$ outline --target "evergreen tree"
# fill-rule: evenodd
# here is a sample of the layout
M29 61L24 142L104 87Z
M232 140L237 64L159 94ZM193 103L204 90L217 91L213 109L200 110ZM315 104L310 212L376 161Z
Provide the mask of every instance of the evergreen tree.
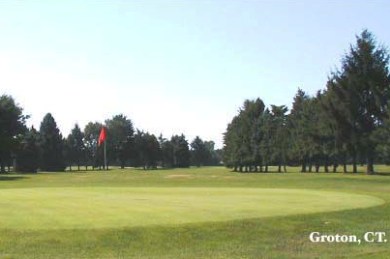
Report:
M286 173L287 148L288 149L287 143L288 139L287 122L287 117L286 113L288 110L286 106L282 105L281 106L271 105L271 133L272 131L271 140L271 153L273 161L275 161L278 166L278 172L282 172L281 171L282 164Z
M199 167L206 164L209 155L209 151L206 148L206 146L202 139L197 136L196 136L194 140L191 143L191 157L192 163L198 167Z
M39 135L37 131L33 127L25 133L21 138L20 144L17 153L16 166L15 171L25 173L36 173L39 167L39 157L40 151L39 146Z
M213 166L220 165L221 160L222 160L219 153L215 149L215 142L213 141L204 141L204 145L206 150L206 156L204 164L209 166Z
M260 98L253 101L245 100L243 107L239 110L239 114L233 118L232 122L228 125L227 130L224 135L224 162L235 171L239 170L241 173L245 167L245 171L251 171L253 168L256 172L258 166L262 167L265 154L262 146L263 132L261 128L262 126L262 117L264 114L264 104Z
M268 172L268 166L269 166L271 162L272 138L272 118L271 113L267 107L264 112L260 119L259 125L260 123L259 129L261 132L262 136L261 140L259 144L262 155L262 165L264 165L264 172ZM261 171L263 171L261 166Z
M240 117L236 115L228 125L226 131L224 134L224 146L223 159L226 166L233 168L233 171L242 171L243 164L242 163L243 160L240 152L241 148L240 147L242 142L240 140Z
M367 165L367 174L374 173L373 167L376 147L377 143L372 139L372 134L383 122L387 115L387 105L390 98L390 76L388 66L389 60L389 56L385 48L377 46L374 38L371 33L366 30L357 38L357 44L350 47L349 53L345 55L342 61L342 69L334 74L328 85L328 91L333 91L333 95L336 100L334 107L342 118L341 123L347 123L347 127L349 131L349 139L348 148L352 156L354 168L354 173L356 171L357 156L361 155L366 157Z
M5 173L5 165L10 165L12 159L12 155L15 151L18 144L18 140L17 136L25 132L26 131L25 122L28 117L22 114L23 109L15 103L14 99L11 96L3 95L0 98L0 173Z
M85 126L84 131L84 142L85 152L86 170L88 164L92 165L93 168L100 166L103 164L103 151L101 147L98 147L98 143L97 143L100 132L101 129L103 125L101 123L97 122L90 122Z
M161 152L160 149L160 145L156 137L152 134L138 130L134 136L134 146L135 150L134 159L134 165L138 167L138 166L142 166L144 169L157 168L158 160L159 162Z
M66 167L65 163L64 152L64 142L62 136L52 115L48 112L43 119L40 126L40 138L41 160L40 166L41 170L54 172L55 171L64 171Z
M158 141L159 139L159 144L161 152L161 163L162 167L169 168L173 167L174 165L174 148L172 142L166 139L161 135L160 135Z
M119 161L121 168L124 168L126 162L130 157L131 151L131 147L133 140L134 134L134 130L133 125L130 119L120 113L119 115L113 116L113 118L109 120L106 120L107 130L107 151L108 157L112 162Z
M188 142L185 137L183 133L182 135L176 135L172 136L171 140L173 151L173 167L185 168L190 166L190 155L189 146Z
M390 110L389 108L387 112L388 114L384 121L382 125L374 132L372 137L374 141L379 144L376 147L376 153L380 162L389 165L390 163Z
M301 172L306 172L307 168L310 158L310 139L308 138L309 132L309 128L311 124L311 113L309 105L310 98L303 90L299 89L294 98L291 111L288 120L290 130L291 138L291 144L290 155L292 159L300 162L302 166Z
M70 167L72 164L76 164L79 171L81 165L85 160L85 148L83 138L84 140L84 135L77 123L75 125L68 137L66 143L67 141L68 158L69 156Z

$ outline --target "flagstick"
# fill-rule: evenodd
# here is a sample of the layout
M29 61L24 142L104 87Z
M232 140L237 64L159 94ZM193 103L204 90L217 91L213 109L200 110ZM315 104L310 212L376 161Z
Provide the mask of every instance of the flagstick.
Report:
M107 165L106 149L106 141L104 141L104 164L105 170L108 170Z

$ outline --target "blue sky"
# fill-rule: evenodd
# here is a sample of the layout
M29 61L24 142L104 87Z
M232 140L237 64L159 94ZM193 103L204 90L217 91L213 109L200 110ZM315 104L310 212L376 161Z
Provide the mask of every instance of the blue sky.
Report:
M190 141L197 135L206 140L214 140L218 147L222 147L222 133L245 99L260 97L267 104L290 105L298 87L311 94L324 87L330 71L338 67L342 56L355 40L355 36L365 28L374 33L379 43L390 46L390 4L386 1L229 1L224 0L206 1L101 1L0 1L0 93L11 94L31 117L29 124L38 127L44 115L51 111L64 135L78 122L82 128L89 121L102 121L119 113L128 116L138 128L169 137L173 134L184 133Z

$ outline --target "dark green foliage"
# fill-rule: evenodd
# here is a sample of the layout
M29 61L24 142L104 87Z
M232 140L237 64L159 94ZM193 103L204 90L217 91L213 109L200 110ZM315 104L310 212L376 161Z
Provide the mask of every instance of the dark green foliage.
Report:
M176 135L172 136L171 140L173 156L173 167L185 168L190 166L190 156L189 145L184 135L183 134L181 135Z
M325 91L319 91L315 97L309 96L299 88L294 98L291 113L287 115L287 107L271 105L271 112L257 101L245 101L243 107L228 126L224 138L224 161L226 165L240 171L257 171L258 167L265 165L265 172L269 163L279 166L279 172L286 163L302 165L301 172L312 171L313 165L317 173L320 166L324 165L324 171L329 172L328 166L332 164L334 172L341 163L346 173L348 163L353 163L353 172L357 172L357 162L367 163L367 174L374 173L373 163L376 152L380 152L378 157L384 161L390 161L388 143L389 129L390 77L388 66L389 56L385 48L377 46L373 36L367 31L363 31L361 35L357 37L357 42L343 58L341 70L332 74L327 83Z
M64 155L64 141L55 121L52 115L48 112L43 119L40 126L40 144L39 144L41 152L40 166L41 170L54 172L57 171L64 171L66 167Z
M215 150L215 142L213 141L204 141L204 143L206 150L207 154L206 159L204 163L204 165L211 166L220 165L222 160L222 155L221 150Z
M174 151L172 142L166 139L161 135L160 135L158 139L160 147L161 153L161 166L167 168L172 168L174 164L174 158L173 160Z
M239 111L239 115L233 118L232 122L228 126L227 132L224 135L224 160L226 165L240 171L252 171L253 168L256 172L259 165L262 172L263 163L267 164L269 159L270 135L271 129L268 129L269 111L265 110L265 106L262 100L258 98L254 101L246 100L243 106ZM264 145L268 143L267 147Z
M157 168L158 163L160 159L161 152L159 143L156 137L152 134L138 130L134 137L134 149L135 151L133 157L133 165L137 167L141 166L145 169Z
M127 119L127 117L121 114L112 117L112 119L106 120L107 132L107 155L110 163L115 163L117 160L120 164L121 168L124 168L126 162L130 156L133 139L134 131L133 125L130 119Z
M21 138L19 147L17 153L16 166L15 171L25 173L36 173L39 167L39 157L40 151L39 146L39 134L33 127L25 133Z
M209 150L207 150L206 146L202 139L198 138L200 137L198 135L191 143L191 152L192 164L193 164L199 167L206 164L209 156L210 156Z
M219 165L222 159L220 153L219 155L215 149L215 143L212 141L203 141L198 135L191 143L191 151L190 149L191 155L191 165L198 166L196 167L204 166L208 166Z
M282 164L284 167L284 172L286 172L286 166L288 143L287 116L286 113L288 111L287 107L283 105L279 106L271 105L271 116L270 125L271 133L269 137L271 143L270 148L270 154L272 157L272 161L278 165L278 172L282 172L281 171Z
M85 147L83 139L84 139L84 135L80 128L79 128L78 124L75 124L75 125L68 137L66 141L67 151L67 156L70 168L71 168L72 165L77 165L79 171L82 163L85 162Z
M18 144L18 140L17 136L25 132L26 130L25 123L27 116L22 115L22 108L17 105L12 97L3 94L0 98L0 171L1 173L5 172L5 166L10 166L12 163L12 156L16 149Z
M98 139L100 131L103 125L101 123L97 122L93 123L94 122L90 122L85 126L84 131L84 142L85 152L86 170L87 168L87 164L92 165L93 168L103 165L103 152L102 147L98 147Z
M288 122L288 126L290 130L291 142L290 155L292 159L302 164L302 172L306 172L306 165L309 159L310 155L310 146L309 129L312 124L311 119L311 113L309 105L310 98L303 90L299 89L294 98L291 112L289 116Z
M179 167L180 168L189 167L190 163L191 155L188 142L183 134L181 135L176 135L172 136L170 140L165 139L161 134L158 139L160 147L161 166L167 168L175 168Z
M361 35L357 37L357 42L355 46L351 46L348 54L342 59L342 70L334 73L328 84L328 91L331 92L333 99L333 112L338 118L339 127L344 131L343 135L347 137L346 146L348 151L352 157L354 168L354 172L356 172L357 156L365 157L367 164L367 175L374 172L373 164L377 142L372 137L372 133L383 124L384 119L387 117L388 102L390 99L390 76L388 67L389 59L389 55L384 47L378 47L372 34L365 30Z

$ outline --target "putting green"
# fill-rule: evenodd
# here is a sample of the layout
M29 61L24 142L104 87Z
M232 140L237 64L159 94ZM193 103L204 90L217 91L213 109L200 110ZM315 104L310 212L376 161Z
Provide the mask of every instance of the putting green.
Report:
M383 200L372 196L335 192L297 189L227 188L126 188L104 187L91 187L89 188L46 188L4 189L0 190L0 227L11 229L72 229L105 228L176 224L199 222L222 221L247 218L253 218L301 214L369 207L382 204Z

